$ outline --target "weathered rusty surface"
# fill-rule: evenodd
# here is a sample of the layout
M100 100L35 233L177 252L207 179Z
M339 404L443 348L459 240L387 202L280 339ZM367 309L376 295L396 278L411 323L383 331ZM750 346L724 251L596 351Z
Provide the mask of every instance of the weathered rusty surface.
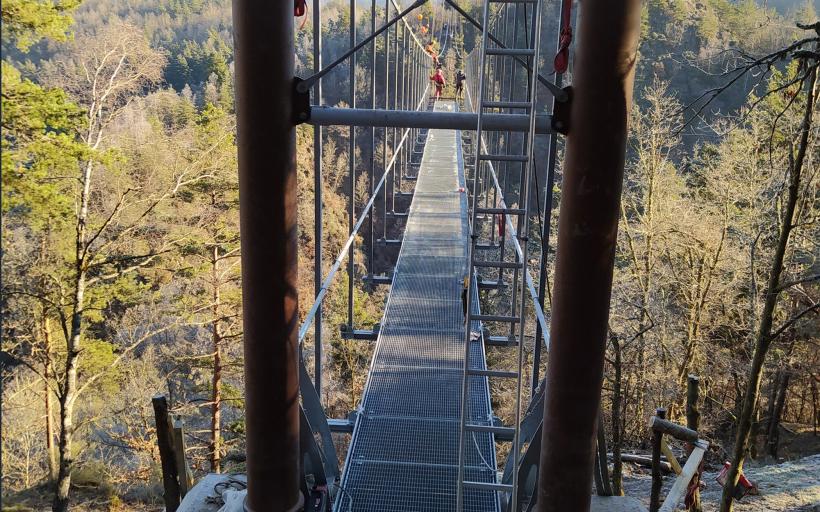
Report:
M585 512L589 510L594 461L594 446L606 341L606 335L623 174L628 114L630 110L639 32L640 0L586 0L580 17L579 40L573 84L573 95L563 180L551 325L551 339L538 491L538 511L570 511Z
M297 278L295 127L292 118L292 96L294 69L293 5L286 2L271 2L264 0L233 0L235 54L243 292L246 437L248 490L246 509L250 512L275 512L297 510L302 499L299 487L299 410L297 331L298 327Z

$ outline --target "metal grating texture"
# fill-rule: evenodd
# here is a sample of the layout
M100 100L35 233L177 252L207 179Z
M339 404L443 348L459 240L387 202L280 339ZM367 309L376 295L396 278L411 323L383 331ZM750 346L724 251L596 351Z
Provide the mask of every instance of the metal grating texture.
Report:
M429 130L391 291L349 450L335 508L336 512L448 512L456 509L460 407L465 335L461 296L469 235L466 194L458 190L465 184L460 134L452 130ZM489 483L497 480L494 437L488 433L476 433L465 440L467 479ZM470 377L469 417L472 423L491 424L492 416L488 384L486 377ZM465 510L472 512L500 512L499 501L495 491L469 490L465 497ZM471 347L471 367L485 369L483 345L478 339ZM453 110L453 102L439 101L434 110Z

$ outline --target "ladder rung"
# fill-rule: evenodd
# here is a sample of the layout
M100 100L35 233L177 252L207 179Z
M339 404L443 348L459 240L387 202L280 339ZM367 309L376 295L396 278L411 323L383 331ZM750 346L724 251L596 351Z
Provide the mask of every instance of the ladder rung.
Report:
M511 48L503 48L494 47L486 49L486 55L513 56L533 56L535 52L535 49Z
M518 373L514 371L505 371L482 369L468 369L468 375L491 377L506 378L518 378Z
M528 162L528 155L515 155L493 154L479 154L479 160L488 161L501 161L524 162Z
M516 336L489 336L484 338L488 345L495 346L499 346L512 347L518 345Z
M491 244L476 244L475 247L476 250L492 250L500 248L500 244L493 243Z
M484 490L512 493L513 486L508 484L490 483L471 481L463 481L463 486L475 489Z
M480 280L479 282L478 280L478 285L479 289L497 289L501 287L501 286L498 281L494 281Z
M487 108L505 108L516 109L518 108L523 109L527 109L531 108L531 104L529 102L507 101L486 101L482 103L482 107Z
M476 315L470 315L470 321L496 322L501 322L516 323L520 322L520 317L513 316L495 315L487 315L480 314Z
M522 215L526 213L525 209L511 208L485 208L477 207L476 212L480 214L495 214L518 215Z
M497 434L512 437L515 433L515 429L511 427L504 427L487 425L471 424L465 424L465 430L475 432L480 432Z
M515 269L519 269L523 268L523 262L497 261L487 261L473 260L473 266L483 268L498 268Z

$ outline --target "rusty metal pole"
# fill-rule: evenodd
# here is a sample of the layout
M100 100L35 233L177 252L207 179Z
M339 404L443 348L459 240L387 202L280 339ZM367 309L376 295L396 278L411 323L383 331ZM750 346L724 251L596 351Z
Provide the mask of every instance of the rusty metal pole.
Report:
M299 486L299 428L297 266L297 210L295 144L292 98L294 70L293 4L263 0L233 0L235 55L243 299L246 438L248 490L245 507L248 512L290 512L299 509L303 500Z
M570 108L570 129L567 141L559 222L556 269L550 331L552 340L548 368L538 487L538 508L540 512L567 511L587 512L590 507L596 433L622 184L628 114L630 109L640 27L640 0L586 0L583 4L573 85L574 95Z

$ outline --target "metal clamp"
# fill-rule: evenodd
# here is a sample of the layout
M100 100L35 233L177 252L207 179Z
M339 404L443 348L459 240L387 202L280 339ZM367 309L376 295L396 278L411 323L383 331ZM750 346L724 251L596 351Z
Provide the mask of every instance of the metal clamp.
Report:
M551 119L552 129L556 132L566 136L569 132L570 128L570 110L572 102L573 94L572 86L567 86L562 89L566 92L566 101L556 101Z
M293 121L295 125L297 125L308 122L311 116L310 95L309 89L305 89L303 93L299 86L304 80L298 77L294 77L293 90L293 94L292 98L293 102Z

